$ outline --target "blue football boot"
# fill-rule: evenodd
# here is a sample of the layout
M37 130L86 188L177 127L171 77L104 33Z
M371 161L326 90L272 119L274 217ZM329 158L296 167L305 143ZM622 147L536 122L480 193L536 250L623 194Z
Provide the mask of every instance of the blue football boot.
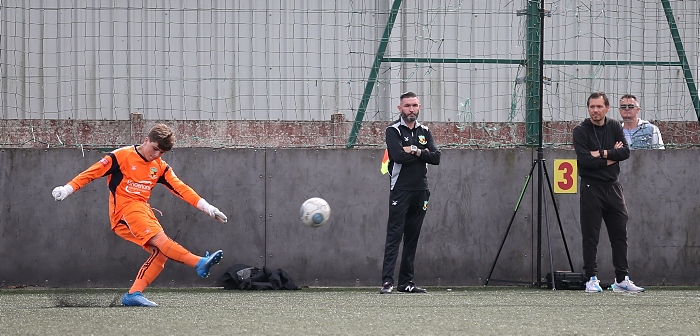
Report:
M219 263L223 256L223 250L219 250L210 255L208 251L206 253L204 257L202 257L195 267L198 274L201 278L206 278L209 276L211 267Z
M155 302L151 301L143 296L141 292L127 293L122 297L122 304L125 306L133 306L152 307L156 307L158 306Z

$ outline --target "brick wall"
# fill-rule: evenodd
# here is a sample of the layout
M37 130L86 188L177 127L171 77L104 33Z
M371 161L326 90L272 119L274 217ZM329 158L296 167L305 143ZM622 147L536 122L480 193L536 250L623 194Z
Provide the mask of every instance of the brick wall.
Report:
M354 122L346 120L344 114L334 114L330 121L251 121L229 120L144 120L140 114L132 114L131 120L66 120L36 119L24 120L10 119L0 120L0 146L6 148L82 147L89 148L114 148L130 144L141 143L152 125L161 122L175 128L177 139L177 147L251 148L345 148ZM454 122L426 122L440 147L469 148L494 148L523 146L526 133L525 123L499 123L491 122L462 124ZM660 121L654 122L660 129L668 148L680 148L697 147L700 142L698 122L673 122ZM543 124L545 147L571 148L571 133L577 122L547 122ZM356 143L356 148L384 147L384 132L388 122L363 122Z

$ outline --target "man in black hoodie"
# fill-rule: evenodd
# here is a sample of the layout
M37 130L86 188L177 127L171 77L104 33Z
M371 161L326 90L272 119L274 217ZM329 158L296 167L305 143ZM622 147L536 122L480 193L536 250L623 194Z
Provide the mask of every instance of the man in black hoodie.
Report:
M625 138L622 126L618 121L605 117L610 107L608 96L601 92L595 92L589 96L587 102L588 112L590 116L573 129L573 142L577 157L578 172L581 178L580 197L580 218L584 271L589 280L586 284L586 292L602 292L597 275L597 248L602 220L605 222L612 249L612 255L616 278L612 288L616 292L642 292L645 288L638 287L629 279L627 253L627 229L628 213L621 185L618 178L620 171L619 162L629 158L630 150Z

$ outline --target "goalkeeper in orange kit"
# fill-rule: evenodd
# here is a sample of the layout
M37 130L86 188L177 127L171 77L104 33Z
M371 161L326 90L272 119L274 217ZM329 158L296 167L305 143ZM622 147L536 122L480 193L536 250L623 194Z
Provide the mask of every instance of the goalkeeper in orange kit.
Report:
M74 178L65 185L54 188L51 195L59 202L95 179L106 176L109 190L109 211L112 231L124 239L142 247L152 255L141 267L131 288L122 298L122 304L126 306L157 306L156 303L145 298L142 293L145 289L161 272L167 259L171 259L195 268L200 277L205 278L209 276L210 267L219 263L223 255L221 250L201 257L193 254L167 236L148 202L152 189L156 183L161 183L177 196L224 224L228 218L218 209L210 204L176 176L172 168L160 157L174 146L174 134L167 125L158 124L151 129L143 144L124 147L113 151Z

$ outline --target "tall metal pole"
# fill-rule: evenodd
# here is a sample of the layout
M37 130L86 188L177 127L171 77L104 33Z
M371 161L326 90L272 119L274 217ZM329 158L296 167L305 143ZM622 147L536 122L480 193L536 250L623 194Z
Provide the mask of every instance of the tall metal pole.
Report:
M541 275L542 253L542 210L544 190L544 171L543 140L543 84L542 75L543 77L544 55L543 49L544 41L544 19L545 13L544 4L544 0L540 0L539 18L540 20L539 61L539 65L538 92L538 147L537 151L538 169L538 196L537 215L538 213L537 226L537 286L540 287L542 279Z
M543 165L542 113L542 106L543 87L542 83L543 69L543 46L544 8L544 0L528 0L527 15L527 36L528 42L526 64L527 71L526 90L527 97L526 120L526 144L537 147L537 157L534 163L538 166L537 173L537 213L536 230L536 251L533 256L536 260L536 268L534 285L541 286L541 261L542 251L541 246L543 181L544 171Z

